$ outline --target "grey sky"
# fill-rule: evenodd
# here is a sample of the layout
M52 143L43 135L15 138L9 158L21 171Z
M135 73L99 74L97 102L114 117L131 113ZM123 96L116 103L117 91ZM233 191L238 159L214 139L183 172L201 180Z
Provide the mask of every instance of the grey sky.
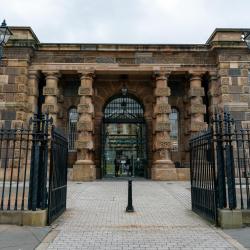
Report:
M250 0L0 0L0 19L6 19L8 25L13 26L30 26L34 31L41 42L104 43L205 43L208 38L216 27L221 28L250 28Z

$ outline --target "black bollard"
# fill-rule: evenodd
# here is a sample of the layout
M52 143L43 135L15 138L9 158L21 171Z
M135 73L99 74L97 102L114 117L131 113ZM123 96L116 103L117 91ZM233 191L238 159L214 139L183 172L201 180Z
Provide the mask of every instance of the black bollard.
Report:
M134 212L134 210L132 202L132 180L128 180L128 204L126 210L126 212Z

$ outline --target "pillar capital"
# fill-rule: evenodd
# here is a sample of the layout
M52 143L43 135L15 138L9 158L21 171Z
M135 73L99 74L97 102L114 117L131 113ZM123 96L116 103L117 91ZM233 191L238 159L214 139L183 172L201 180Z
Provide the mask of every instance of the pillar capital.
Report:
M203 71L189 71L190 79L190 81L197 80L201 80L202 76L206 73Z
M92 68L88 69L87 69L79 71L78 72L80 76L81 81L83 79L89 78L87 79L94 79L95 75L95 70Z
M45 74L46 80L48 79L51 79L58 80L61 76L60 72L58 71L43 71L44 76Z
M40 72L36 70L29 70L28 73L28 78L31 80L38 80L40 77Z
M158 70L160 71L155 71L154 70L153 75L156 81L161 80L167 80L169 77L171 73L171 71L163 70Z

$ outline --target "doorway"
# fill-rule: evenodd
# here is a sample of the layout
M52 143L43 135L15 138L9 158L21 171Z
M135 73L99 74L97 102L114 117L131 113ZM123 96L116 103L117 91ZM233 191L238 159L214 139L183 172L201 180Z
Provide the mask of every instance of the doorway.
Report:
M102 126L102 148L101 157L102 177L121 177L125 176L146 177L147 169L147 132L146 123L144 117L144 108L135 96L127 93L125 93L111 97L106 104L103 111L104 115Z

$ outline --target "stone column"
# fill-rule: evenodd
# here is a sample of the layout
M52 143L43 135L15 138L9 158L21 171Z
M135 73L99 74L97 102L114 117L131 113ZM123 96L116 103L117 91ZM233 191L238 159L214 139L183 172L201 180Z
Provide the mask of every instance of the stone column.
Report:
M202 81L201 74L199 73L195 73L191 75L190 82L189 96L190 100L190 132L191 136L197 132L207 127L207 125L204 121L204 115L206 112L206 107L203 103L204 89L202 86Z
M209 114L211 115L217 112L221 111L220 98L220 91L218 81L218 77L214 74L213 73L210 77L210 79L208 87L209 105Z
M34 114L38 112L38 100L39 90L38 92L39 72L37 71L29 71L28 74L28 111L28 115L27 120L29 120Z
M73 168L73 180L80 181L88 181L96 179L96 171L93 159L94 142L93 139L93 117L94 113L93 98L93 86L94 72L81 72L81 84L79 88L78 94L80 95L80 102L78 106L79 120L77 125L78 135L78 139L76 144L77 146L77 160Z
M170 95L170 89L168 86L167 81L170 74L165 72L161 72L156 74L155 82L156 86L154 94L156 99L156 102L154 108L154 117L155 115L154 126L153 145L154 155L153 153L152 180L176 180L177 178L176 170L172 161L171 160L170 152L171 146L170 134L170 130L169 113L171 112L171 108L168 102L168 98Z
M57 125L57 115L59 110L58 105L58 83L60 75L59 72L44 72L44 73L46 77L46 85L43 89L43 94L45 97L45 103L43 104L42 111L44 112L48 112L53 119L53 124L56 125Z

